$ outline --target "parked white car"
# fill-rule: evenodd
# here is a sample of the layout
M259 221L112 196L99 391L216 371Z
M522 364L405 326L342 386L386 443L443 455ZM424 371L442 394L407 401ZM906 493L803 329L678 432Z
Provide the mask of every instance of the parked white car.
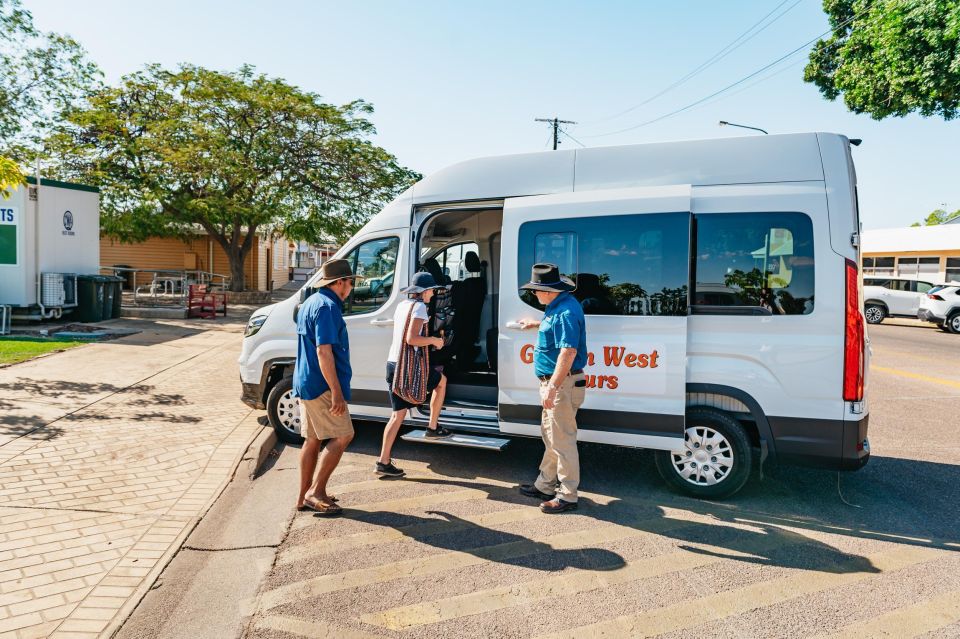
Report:
M917 316L921 320L937 324L944 331L960 335L960 284L949 284L931 288L920 302Z
M903 278L891 277L864 277L865 312L866 321L871 324L879 324L888 316L908 317L912 318L917 316L921 301L935 285L929 282Z

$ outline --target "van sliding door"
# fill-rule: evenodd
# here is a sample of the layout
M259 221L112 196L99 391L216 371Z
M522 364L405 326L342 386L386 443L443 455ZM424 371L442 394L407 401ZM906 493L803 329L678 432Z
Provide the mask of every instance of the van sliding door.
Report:
M538 319L543 315L531 293L521 295L517 288L528 280L533 263L552 262L578 285L573 294L582 305L586 318L588 351L586 400L578 414L579 440L667 450L682 447L684 428L691 202L691 186L683 185L512 198L505 200L502 235L498 358L500 363L498 404L500 427L504 433L540 436L539 384L532 367L536 330L520 330L518 323L522 318Z

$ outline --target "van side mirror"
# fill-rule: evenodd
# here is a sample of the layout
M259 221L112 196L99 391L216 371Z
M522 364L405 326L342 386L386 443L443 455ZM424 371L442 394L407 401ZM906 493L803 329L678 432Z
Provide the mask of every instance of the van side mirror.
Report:
M312 295L317 292L318 289L314 287L303 287L299 292L299 298L298 303L295 307L293 313L293 319L296 323L299 309L302 304Z

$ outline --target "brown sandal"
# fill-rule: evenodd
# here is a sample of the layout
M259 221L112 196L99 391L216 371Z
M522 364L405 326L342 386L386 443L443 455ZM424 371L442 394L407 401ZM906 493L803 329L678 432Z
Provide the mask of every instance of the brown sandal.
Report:
M308 510L315 510L305 504L296 507L297 512L304 512ZM334 503L339 502L339 499L335 496L329 496L329 500Z
M341 514L343 509L337 504L332 502L328 504L317 501L305 501L304 508L311 510L321 516L331 516Z

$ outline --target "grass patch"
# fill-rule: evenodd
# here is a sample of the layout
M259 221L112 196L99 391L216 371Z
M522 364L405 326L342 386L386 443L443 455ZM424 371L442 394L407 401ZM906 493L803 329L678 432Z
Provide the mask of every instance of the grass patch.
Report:
M75 340L63 340L44 338L17 336L5 336L0 338L0 365L12 364L28 360L48 353L72 348L88 342Z

